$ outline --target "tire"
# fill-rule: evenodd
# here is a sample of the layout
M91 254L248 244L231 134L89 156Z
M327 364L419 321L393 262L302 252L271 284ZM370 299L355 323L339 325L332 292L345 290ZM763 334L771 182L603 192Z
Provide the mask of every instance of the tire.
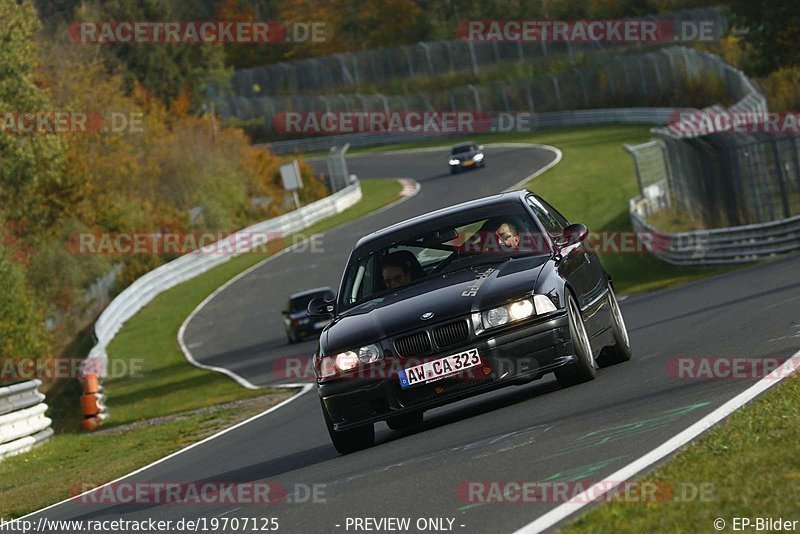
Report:
M288 344L293 344L297 342L297 339L290 333L292 332L287 331L286 334Z
M451 175L454 175L458 173L458 168L456 167L451 167L450 170Z
M419 425L423 422L423 411L416 411L388 418L386 422L390 429L395 430L404 430Z
M554 372L557 380L562 387L568 387L595 379L596 373L596 367L590 341L577 303L572 293L567 292L567 309L570 335L576 361L569 365L558 369Z
M603 367L625 362L631 359L632 353L629 335L615 294L611 285L609 283L608 302L610 309L610 328L613 334L614 344L604 348L598 361Z
M341 454L347 454L368 448L374 445L375 440L374 425L370 424L352 429L341 431L336 431L333 426L331 419L323 403L321 401L324 419L332 442L336 450Z

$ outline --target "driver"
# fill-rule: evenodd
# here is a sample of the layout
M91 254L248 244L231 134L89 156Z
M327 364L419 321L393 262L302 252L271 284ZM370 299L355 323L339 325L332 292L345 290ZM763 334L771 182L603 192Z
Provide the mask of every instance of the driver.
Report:
M408 261L404 261L398 256L390 254L383 259L381 270L384 284L387 289L395 289L407 285L412 281L411 272L411 266Z
M495 236L496 242L501 250L504 248L515 248L519 246L520 240L520 234L516 227L512 224L507 222L502 222L495 231Z

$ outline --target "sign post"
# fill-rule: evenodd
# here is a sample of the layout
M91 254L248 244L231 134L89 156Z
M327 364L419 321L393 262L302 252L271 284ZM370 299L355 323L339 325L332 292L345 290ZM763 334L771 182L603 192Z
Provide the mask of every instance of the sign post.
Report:
M296 209L301 208L298 194L298 190L303 187L302 180L299 168L298 162L295 158L292 163L285 164L280 166L280 172L284 189L292 193Z

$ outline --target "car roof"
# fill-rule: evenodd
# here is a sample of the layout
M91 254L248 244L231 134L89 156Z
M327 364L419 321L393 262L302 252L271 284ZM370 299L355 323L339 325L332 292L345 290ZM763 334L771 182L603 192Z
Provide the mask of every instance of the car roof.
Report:
M500 206L505 204L522 202L527 195L532 193L527 190L515 190L472 200L440 209L394 224L362 237L355 246L355 250L367 246L382 246L391 244L397 235L401 239L404 230L409 230L409 238L421 228L433 222L444 218L457 217L467 212L484 208Z
M290 295L288 299L292 300L296 298L300 298L312 294L325 292L329 291L330 292L334 292L332 288L325 286L326 287L321 287L305 290L301 292L295 293Z
M453 145L452 149L450 150L461 147L468 146L476 145L476 143L472 141L468 141Z

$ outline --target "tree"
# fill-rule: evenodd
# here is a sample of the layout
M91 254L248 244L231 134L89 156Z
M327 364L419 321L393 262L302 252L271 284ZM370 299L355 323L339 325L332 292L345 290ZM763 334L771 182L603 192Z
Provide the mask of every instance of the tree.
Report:
M4 246L0 243L0 278L3 282L3 291L0 291L0 360L25 356L42 356L46 354L47 346L43 332L43 319L25 282L21 266L10 258Z
M224 47L214 44L183 44L116 43L100 45L105 58L114 72L120 72L119 64L125 67L128 90L132 91L136 81L151 91L166 104L171 103L185 89L191 90L193 107L198 107L203 100L201 85L209 79L227 79L230 75L225 68ZM181 21L213 18L214 14L205 3L191 3L178 0L150 0L139 2L128 0L111 0L102 2L97 1L85 4L76 12L76 21Z
M781 67L800 65L800 55L797 51L797 46L800 41L800 3L796 0L731 0L730 5L732 17L736 26L742 29L742 43L753 48L753 56L749 68L755 75L765 75Z
M60 216L62 194L67 194L63 187L63 139L55 135L38 133L24 134L18 130L20 114L49 113L53 111L47 95L38 87L36 70L38 55L35 38L40 25L32 4L28 2L19 3L14 0L0 0L0 20L4 21L0 28L0 111L3 121L0 130L0 206L5 219L15 221L26 219L28 229L50 224ZM43 197L53 201L43 203Z

